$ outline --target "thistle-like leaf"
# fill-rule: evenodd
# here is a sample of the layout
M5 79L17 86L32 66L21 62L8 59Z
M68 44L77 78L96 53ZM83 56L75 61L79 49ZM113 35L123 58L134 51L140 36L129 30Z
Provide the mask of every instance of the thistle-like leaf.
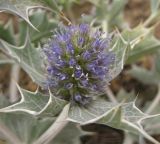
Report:
M118 34L116 34L112 41L111 46L110 52L111 51L113 51L115 55L115 60L108 72L109 74L109 75L108 79L112 80L113 79L122 71L126 58L126 55L128 50L130 46L128 42L123 39L122 35L118 32Z
M139 110L135 105L135 102L131 102L129 103L123 104L119 107L115 108L115 110L114 114L111 115L111 113L105 116L96 123L103 124L119 129L127 131L135 134L140 133L146 138L152 142L156 144L160 144L160 142L159 142L152 137L143 129L142 122L143 121L146 119L151 118L155 118L153 117L160 116L158 114L153 116L154 115L148 115Z
M21 95L21 100L18 102L14 104L4 108L0 109L0 113L5 113L20 112L24 112L28 113L32 115L39 116L48 116L52 117L58 114L63 108L66 103L66 101L59 99L55 97L50 93L50 96L46 95L43 94L37 91L36 92L32 92L22 89L18 86L19 91Z
M59 113L67 103L67 101L60 99L54 96L53 95L49 90L50 97L48 102L46 106L39 112L39 116L42 117L52 117L58 115L56 114L60 114Z
M160 115L148 115L139 110L135 105L135 102L131 102L122 104L114 104L103 99L99 99L99 100L94 101L91 105L85 108L83 107L76 106L72 106L70 109L68 119L71 121L76 122L81 124L85 124L89 123L94 122L101 124L107 125L112 127L130 132L135 134L140 133L144 135L147 139L155 143L156 144L160 144L160 143L153 138L143 129L142 125L142 121L149 118L153 118Z
M54 121L54 118L47 118L39 119L31 115L21 112L19 113L0 113L0 124L4 125L8 129L10 133L8 133L6 137L6 135L3 136L3 139L7 141L9 143L13 143L13 142L10 138L9 140L9 135L13 133L21 142L20 144L33 144L33 142L43 134L50 126Z
M160 127L159 129L160 124L159 123L160 119L160 115L152 118L150 118L146 119L142 122L146 131L151 135L155 135L160 133ZM160 107L156 107L156 109L159 113L160 110Z
M106 115L112 111L112 107L113 108L117 105L106 101L103 99L98 99L94 101L89 105L89 106L85 108L86 107L81 107L77 105L75 105L71 106L69 112L68 116L68 120L79 123L84 124L92 122L94 122L99 119Z
M11 13L15 14L19 16L27 22L30 26L36 30L37 30L37 29L34 24L32 24L29 18L29 10L32 9L37 8L41 8L49 10L56 13L58 12L59 14L60 12L59 8L56 2L52 0L1 0L0 3L0 12L9 11Z
M34 1L28 0L1 0L0 3L0 10L4 11L2 10L8 11L17 15L24 19L27 23L35 29L36 29L32 24L29 19L28 17L28 13L29 9L38 8L38 7L42 7L39 3Z
M128 29L124 30L121 34L124 40L130 45L130 50L129 48L127 59L127 63L131 63L136 61L139 58L147 54L153 53L153 52L157 51L160 46L160 41L155 38L153 34L153 28L146 28L142 25L140 25L132 29Z
M0 132L2 132L3 136L1 135L4 140L8 143L13 143L13 139L15 143L17 141L17 144L18 144L18 140L19 142L20 144L25 143L27 144L30 143L30 144L36 139L45 131L46 131L53 122L55 118L48 118L38 119L35 117L29 114L23 112L15 113L17 112L14 112L10 113L0 113L0 128L1 126ZM8 101L5 97L0 94L0 108L6 107L9 106L9 102ZM16 138L17 140L15 140ZM1 127L2 126L4 127Z
M42 60L39 48L34 48L32 44L31 43L28 33L27 34L24 46L18 47L17 47L6 42L2 40L0 40L0 46L1 50L8 54L16 60L20 65L29 75L32 79L32 80L42 86L44 81L45 81L44 71L43 66L43 58Z
M33 25L37 27L36 28L40 31L35 31L35 30L29 27L29 32L30 38L33 43L37 45L48 38L50 38L53 33L54 32L52 32L55 27L57 27L58 23L59 22L55 19L49 18L46 11L42 11L38 10L40 11L36 11L30 16L30 20ZM21 21L19 27L19 31L18 38L20 42L20 45L24 43L25 39L25 35L26 35L28 29L28 25L25 21Z

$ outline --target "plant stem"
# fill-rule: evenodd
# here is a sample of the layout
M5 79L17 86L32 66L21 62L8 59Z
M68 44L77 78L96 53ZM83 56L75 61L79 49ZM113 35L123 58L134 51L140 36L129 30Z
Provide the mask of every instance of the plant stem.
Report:
M9 91L10 101L12 103L16 101L17 101L18 97L17 93L17 89L16 82L17 84L19 80L20 66L17 64L13 64L11 72L11 79Z
M15 134L10 131L4 124L0 123L0 131L5 137L5 138L13 144L22 144L22 143Z
M67 119L68 115L69 105L70 104L66 105L58 117L54 123L53 121L53 123L47 131L46 129L46 132L42 134L39 138L40 139L38 139L32 144L49 144L57 135L68 123Z
M102 23L103 30L107 35L108 31L108 22L105 20L103 20Z
M106 88L106 92L108 97L110 101L114 103L118 103L117 100L114 95L112 91L109 87L108 85Z
M154 19L155 15L152 15L150 16L149 17L143 24L145 28L146 27L150 24L153 19Z
M160 102L160 83L158 86L158 92L154 99L152 103L146 111L147 114L150 114L156 107Z
M142 144L146 144L142 135L140 133L139 138L139 143Z
M134 142L130 135L126 132L125 133L125 137L123 143L124 144L133 144Z

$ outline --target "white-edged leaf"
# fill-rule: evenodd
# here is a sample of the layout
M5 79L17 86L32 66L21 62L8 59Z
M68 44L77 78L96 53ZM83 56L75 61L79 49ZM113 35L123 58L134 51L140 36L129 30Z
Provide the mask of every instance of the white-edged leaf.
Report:
M32 24L29 19L28 17L28 13L29 9L37 8L39 7L43 7L40 4L34 1L30 0L1 0L0 3L0 10L5 11L3 10L8 11L17 15L24 19L27 23L35 29L36 29Z
M16 111L21 112L19 111L23 112L27 112L27 113L35 115L44 108L47 103L49 99L50 98L46 95L44 95L38 92L39 91L33 92L32 92L22 89L19 87L18 88L21 96L21 100L18 102L14 104L4 108L0 109L0 112L3 113L18 112Z
M46 40L46 39L50 38L53 33L52 31L57 27L58 23L58 22L54 17L54 19L50 17L48 17L48 12L47 12L43 10L37 10L39 11L35 11L30 17L30 19L31 23L40 31L35 31L35 30L27 26L29 25L24 21L20 21L19 27L19 31L18 38L20 42L20 45L24 43L25 39L25 35L26 35L28 29L29 29L29 33L31 41L35 44L37 45L42 42L43 44Z
M129 47L128 42L123 39L120 33L118 33L113 39L111 44L111 48L110 51L114 51L113 52L115 55L115 60L111 67L109 68L108 75L109 77L107 78L108 80L109 81L115 78L122 70L124 66L124 63L126 59L126 54Z
M50 95L49 96L41 93L37 91L36 92L32 92L22 89L18 86L19 91L21 95L21 100L18 102L14 104L4 108L0 109L0 113L5 113L20 112L24 112L37 116L48 116L52 117L58 114L63 108L66 103L66 101L60 99L55 97L50 93Z
M10 113L0 113L0 125L1 125L5 126L3 128L5 129L1 129L3 132L2 138L6 141L7 141L7 144L9 143L13 143L14 142L10 139L9 138L10 136L13 137L13 135L21 141L21 143L30 144L34 141L39 137L40 137L42 133L48 129L53 122L54 122L55 118L40 118L42 119L36 118L36 117L26 113L22 112L16 113L18 112L14 112ZM8 100L3 96L0 93L0 108L7 107L9 104Z
M144 52L148 51L153 50L152 47L146 48L141 48L140 50L136 47L137 45L140 46L140 43L143 42L144 37L146 37L151 31L150 29L146 29L141 25L132 30L130 29L125 30L120 34L118 31L117 33L113 39L111 43L111 47L110 51L113 51L115 55L115 59L114 63L113 63L111 68L109 68L108 76L109 75L108 79L110 80L114 78L122 71L125 61L138 51L138 52L137 56L142 55L142 51ZM154 49L156 48L158 47L154 47Z
M42 60L39 48L34 48L32 44L31 43L28 33L27 34L24 46L18 47L17 47L6 42L2 40L0 40L0 49L6 53L7 54L8 54L16 60L20 65L29 75L32 79L33 81L42 86L45 80L43 65L43 58Z
M128 42L130 46L130 48L128 52L127 61L127 63L131 63L137 61L138 59L139 58L147 54L153 53L153 52L157 51L160 46L160 41L154 37L152 26L151 28L146 28L142 25L140 25L132 29L125 29L121 34L124 40Z
M104 99L98 99L93 101L92 102L92 103L87 106L89 107L81 107L77 105L75 105L71 106L69 112L68 116L68 120L79 123L84 124L91 123L89 122L94 122L104 116L111 112L113 107L115 107L116 104L115 104L108 102Z
M49 100L46 106L39 112L39 116L44 117L52 117L58 114L59 114L59 113L67 103L67 101L60 99L54 96L53 95L49 90L50 96Z
M156 144L160 144L160 142L159 142L152 137L143 129L142 125L142 121L146 119L154 117L155 116L150 116L146 114L145 114L141 111L135 106L135 102L129 102L131 103L126 103L121 105L121 106L116 108L114 114L111 115L111 114L105 116L101 119L97 121L97 123L102 124L103 124L119 129L127 131L132 133L139 134L141 133L143 136L152 142Z
M21 112L19 113L0 113L0 123L5 125L9 130L12 133L18 137L22 143L27 144L32 144L33 142L34 141L43 134L43 132L47 130L54 121L55 118L49 118L39 119L31 115ZM9 142L10 141L4 134L4 139ZM11 142L12 144L12 141Z
M160 122L159 124L160 120L160 115L159 115L157 116L156 116L152 118L145 119L142 123L143 124L145 129L148 133L153 135L158 134L160 134ZM159 106L157 109L158 113L160 110Z

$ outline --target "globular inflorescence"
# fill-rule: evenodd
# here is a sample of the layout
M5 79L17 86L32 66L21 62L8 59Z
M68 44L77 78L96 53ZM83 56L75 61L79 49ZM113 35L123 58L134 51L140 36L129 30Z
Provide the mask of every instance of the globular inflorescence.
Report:
M54 95L66 100L71 100L78 104L83 105L83 106L89 103L93 96L99 93L103 93L105 87L107 83L107 78L109 74L108 72L112 65L115 59L114 53L109 51L111 38L110 37L104 38L102 36L102 32L98 30L94 32L92 30L88 24L82 24L78 25L64 26L59 32L55 32L55 34L51 40L49 41L48 45L44 46L43 50L46 57L47 63L47 79L46 83L47 87L53 91Z

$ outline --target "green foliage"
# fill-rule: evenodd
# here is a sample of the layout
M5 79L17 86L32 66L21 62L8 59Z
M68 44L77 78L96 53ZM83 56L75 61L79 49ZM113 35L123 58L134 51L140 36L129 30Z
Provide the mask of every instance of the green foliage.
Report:
M47 119L38 119L30 115L23 113L8 113L4 114L0 114L1 115L0 120L1 123L5 124L12 133L16 134L16 135L20 140L23 143L30 144L35 140L50 126L53 121L53 118Z
M106 115L112 111L116 104L111 103L106 101L107 100L101 99L96 99L96 100L92 102L88 108L84 108L77 105L75 106L71 106L68 117L69 117L69 120L75 122L79 123L84 124L92 122L94 122L98 119L102 117L104 116L102 115ZM101 108L100 106L101 104Z
M45 80L44 74L43 61L41 58L40 48L34 48L30 41L30 38L27 32L25 43L20 47L15 46L8 43L2 40L0 40L0 46L4 52L8 53L10 56L14 58L16 62L18 62L23 69L31 76L32 80L36 82L40 85L42 85Z
M63 143L68 144L80 144L80 142L79 138L82 134L82 132L78 126L77 126L73 123L69 123L60 133L56 138L55 136L55 139L49 144L65 144Z
M50 95L45 95L37 91L36 92L32 92L22 89L18 86L19 91L21 95L21 101L18 102L14 104L7 107L1 109L0 112L4 113L21 112L25 112L32 115L40 117L53 117L57 115L63 108L66 103L64 100L59 99L55 97L50 93Z
M147 70L144 68L139 67L137 66L133 66L131 70L128 71L129 75L130 74L135 78L141 82L145 84L158 84L160 80L160 75L155 73L152 71Z
M15 44L14 32L13 27L13 23L14 22L10 21L5 25L3 26L1 23L0 28L0 34L1 32L0 38L6 41L11 44Z
M132 69L127 72L131 75L131 76L135 78L141 82L145 84L152 85L150 84L158 85L160 81L160 65L159 52L157 52L157 53L154 65L155 65L155 68L153 68L150 70L148 70L144 68L136 66L132 66Z
M156 111L155 115L147 115L135 106L135 95L133 92L129 93L122 89L120 91L117 95L117 100L122 103L115 103L108 101L102 97L94 96L95 99L86 107L84 107L71 103L68 104L65 100L60 99L54 96L50 91L40 92L37 90L36 92L32 92L22 89L18 85L19 92L21 96L21 100L11 105L6 98L0 95L0 131L7 143L22 144L35 144L36 140L40 138L51 126L66 105L70 106L67 114L67 120L81 124L95 123L107 125L119 129L136 134L141 134L146 138L156 144L160 144L148 134L152 134L159 133L159 130L151 130L152 124L158 125L160 117L157 111ZM23 69L30 76L34 82L40 86L44 86L45 78L45 68L41 49L43 44L48 38L52 36L53 30L57 28L60 20L61 11L65 9L66 6L70 8L75 2L80 3L82 2L78 0L72 0L66 1L62 0L58 1L50 0L0 0L0 10L12 13L21 17L19 21L19 25L16 35L14 32L13 23L10 19L6 25L0 25L0 49L4 52L0 54L0 64L11 63L17 62ZM103 29L106 32L110 32L115 31L112 39L110 51L114 51L117 59L108 72L109 74L108 81L116 77L122 70L125 64L132 64L147 54L156 54L154 66L155 66L151 71L134 65L128 72L131 76L137 79L144 84L150 84L159 85L160 79L160 55L159 53L160 41L156 39L153 32L158 19L160 10L159 11L160 1L158 0L151 0L151 15L144 23L134 28L124 28L125 22L123 18L123 11L127 1L117 0L113 0L112 2L105 0L89 0L93 5L95 11L91 14L87 15L87 19L81 19L81 21L85 21ZM79 144L78 137L83 133L74 125L69 123L55 139L50 143L59 144ZM2 126L11 132L6 135L1 130ZM36 7L35 11L31 11L30 16L28 11ZM15 138L15 142L12 141L13 136ZM115 29L116 26L121 32ZM3 54L9 55L9 58ZM150 28L149 25L153 25Z
M1 0L0 5L0 10L5 10L10 12L16 14L21 17L30 25L34 28L35 28L30 21L28 17L28 13L29 9L34 8L36 5L37 7L37 4L30 0Z
M153 118L160 116L157 114L158 115L151 116L147 115L142 112L135 106L135 102L129 102L131 103L122 104L122 106L118 107L114 110L114 112L109 115L107 115L98 121L98 123L103 124L105 124L115 128L120 129L133 133L138 134L136 133L141 133L144 137L156 144L158 144L160 143L153 138L144 130L142 125L142 121L149 118Z
M20 41L19 45L23 45L25 41L25 39L24 34L25 36L28 31L29 31L29 34L31 41L32 42L37 45L41 42L42 42L48 38L50 38L52 34L55 27L57 27L58 23L57 25L57 20L51 19L49 19L46 12L44 11L40 11L36 12L32 15L30 16L30 20L33 25L35 26L38 31L36 31L32 28L28 27L28 25L24 22L26 21L21 21L20 24L18 37L20 40L18 41Z

